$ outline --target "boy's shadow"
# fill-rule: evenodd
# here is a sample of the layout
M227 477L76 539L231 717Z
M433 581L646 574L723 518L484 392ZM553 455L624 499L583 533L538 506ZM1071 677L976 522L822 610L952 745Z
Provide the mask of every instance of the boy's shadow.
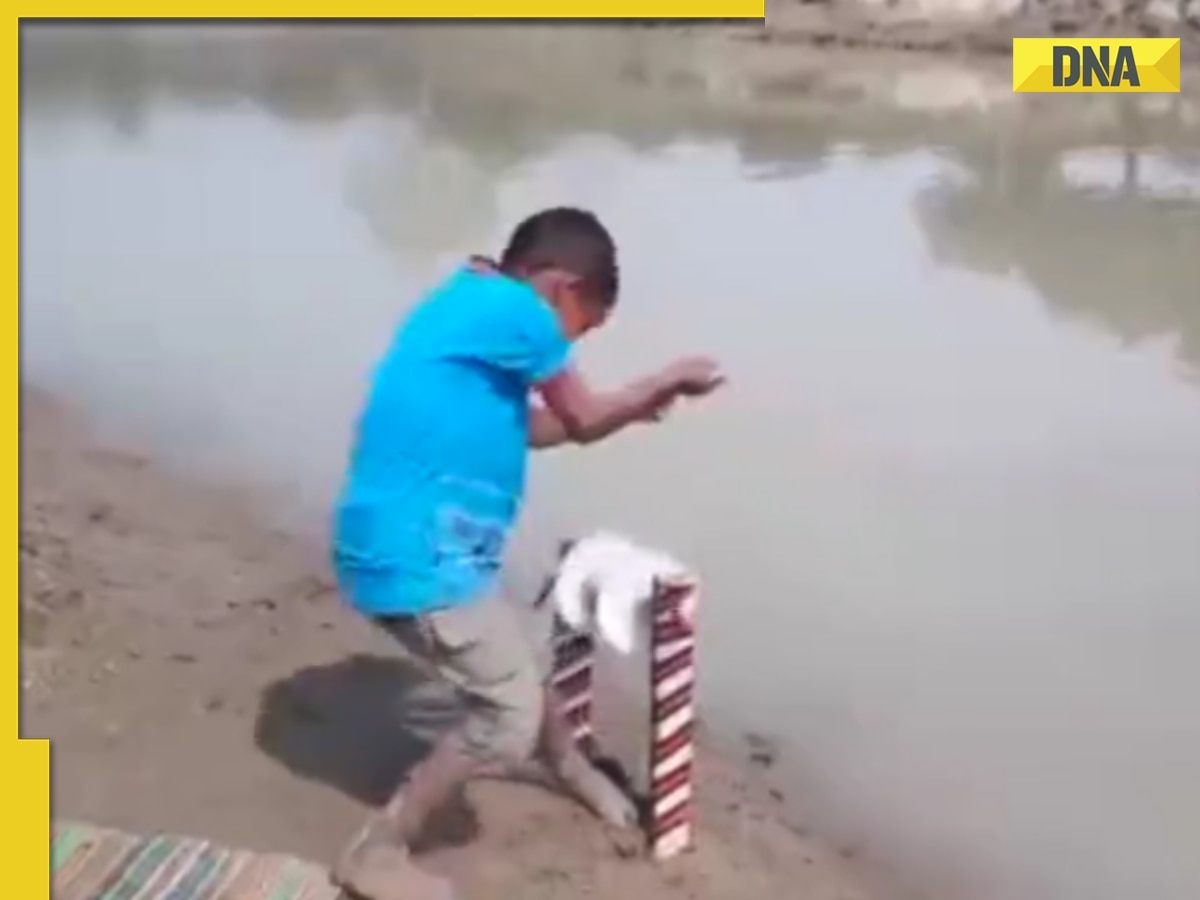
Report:
M255 742L261 750L300 777L326 783L372 807L381 807L411 767L420 759L438 733L455 724L462 710L446 687L430 679L415 663L401 659L357 654L340 662L306 668L268 686L263 693L255 728ZM478 819L462 793L426 829L421 845L470 843L479 832Z

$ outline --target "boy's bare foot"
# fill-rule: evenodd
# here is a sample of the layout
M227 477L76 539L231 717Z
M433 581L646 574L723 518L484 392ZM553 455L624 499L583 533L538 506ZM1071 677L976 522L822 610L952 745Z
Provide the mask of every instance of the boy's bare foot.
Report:
M457 895L449 881L421 870L412 863L407 850L395 840L395 831L392 824L377 816L372 818L347 847L335 864L331 873L332 882L349 895L360 900L457 900Z

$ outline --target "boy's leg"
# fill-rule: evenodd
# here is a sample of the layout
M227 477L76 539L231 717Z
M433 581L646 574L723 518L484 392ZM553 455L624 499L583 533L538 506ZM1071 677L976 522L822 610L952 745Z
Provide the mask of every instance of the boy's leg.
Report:
M386 900L382 885L407 866L406 848L417 838L430 816L466 781L474 777L501 774L527 760L539 745L564 786L608 823L627 827L636 821L635 807L622 791L592 765L575 746L552 689L543 685L534 657L514 611L498 598L490 597L475 603L421 617L379 623L404 645L431 662L466 695L470 710L460 725L437 740L430 754L414 767L382 811L374 816L342 855L334 874L340 884L371 900Z
M500 775L532 756L538 738L543 701L537 665L514 612L500 598L488 597L472 604L428 614L420 623L431 650L429 655L441 674L461 691L466 702L466 714L458 726L440 738L429 755L415 767L384 809L384 814L395 823L401 840L408 844L416 838L426 821L467 779L484 775Z
M538 737L543 699L536 663L513 611L497 598L489 597L471 604L422 616L382 621L377 623L409 650L435 666L439 673L462 691L469 706L463 722L437 740L429 755L415 766L381 812L375 813L343 853L334 870L335 882L370 900L388 900L401 894L389 885L404 884L415 868L407 863L407 847L417 838L429 817L466 781L476 776L497 774L531 756ZM411 900L423 900L423 895L409 888Z
M627 827L636 823L636 811L628 797L590 763L575 744L555 690L544 683L515 611L500 599L490 597L473 605L432 614L423 623L441 672L461 689L469 701L469 712L459 728L447 734L395 794L385 810L405 843L413 841L427 819L467 778L509 774L541 749L547 763L569 791L608 823Z

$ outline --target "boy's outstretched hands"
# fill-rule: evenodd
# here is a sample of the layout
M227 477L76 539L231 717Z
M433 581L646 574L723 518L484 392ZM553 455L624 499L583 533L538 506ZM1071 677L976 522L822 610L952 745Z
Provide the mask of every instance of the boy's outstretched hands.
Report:
M710 394L725 383L726 378L716 361L707 357L696 356L680 359L666 367L658 376L662 387L657 401L640 417L642 422L658 422L665 419L671 408L680 397L698 397Z
M709 357L695 356L683 358L669 365L664 372L664 377L671 388L671 392L674 397L698 397L710 394L725 383L726 378L718 363Z

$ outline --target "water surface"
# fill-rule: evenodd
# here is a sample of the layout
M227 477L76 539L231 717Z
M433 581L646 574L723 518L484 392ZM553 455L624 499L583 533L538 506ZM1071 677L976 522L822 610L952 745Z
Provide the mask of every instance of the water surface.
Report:
M625 291L615 323L580 352L598 379L615 383L681 352L714 352L733 376L723 397L594 451L555 453L540 461L523 548L597 524L625 529L695 562L706 578L703 684L706 708L728 737L750 728L780 742L781 776L803 819L881 859L936 896L981 900L1191 900L1200 895L1200 315L1200 167L1187 153L996 141L983 118L960 141L931 146L899 131L874 143L803 118L759 128L632 112L581 78L497 96L491 74L532 64L500 54L438 69L438 35L372 56L313 30L270 40L108 32L64 47L45 35L27 41L22 113L24 377L79 400L106 427L178 464L280 491L317 525L334 489L366 376L407 303L469 252L497 250L511 225L541 204L593 206L619 236ZM637 60L641 36L620 51Z

